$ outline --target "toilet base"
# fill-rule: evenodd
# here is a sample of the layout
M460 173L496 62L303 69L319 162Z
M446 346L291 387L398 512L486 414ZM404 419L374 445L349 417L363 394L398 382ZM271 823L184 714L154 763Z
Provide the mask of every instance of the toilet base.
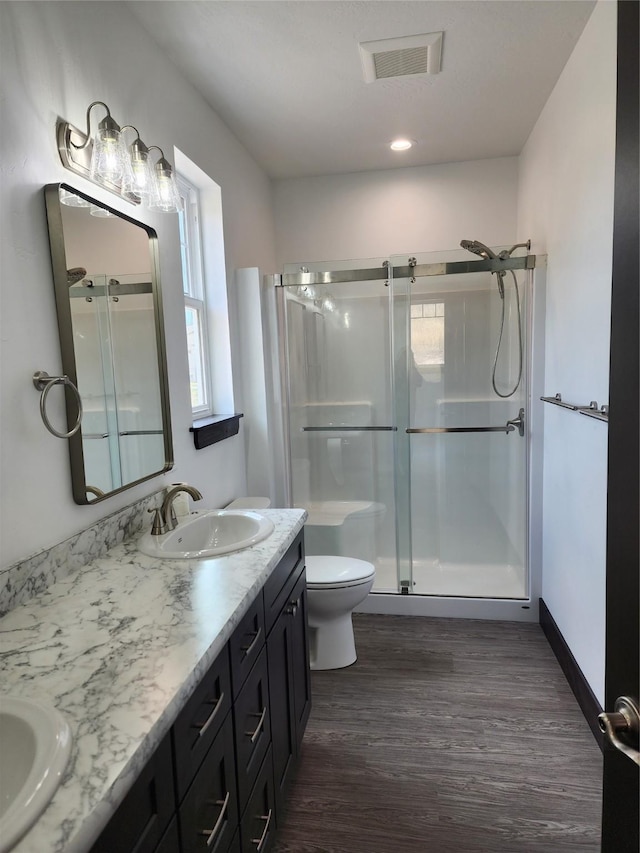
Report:
M352 665L357 659L351 613L347 613L329 621L323 621L322 626L314 626L311 620L309 621L310 663L311 670L327 670L343 668Z

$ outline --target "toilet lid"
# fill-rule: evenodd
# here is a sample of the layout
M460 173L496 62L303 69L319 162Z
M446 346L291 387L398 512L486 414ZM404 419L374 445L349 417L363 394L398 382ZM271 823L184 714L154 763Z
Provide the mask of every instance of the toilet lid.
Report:
M375 574L374 565L366 561L354 558L338 556L306 556L306 563L307 585L313 587L323 587L352 586L370 580Z

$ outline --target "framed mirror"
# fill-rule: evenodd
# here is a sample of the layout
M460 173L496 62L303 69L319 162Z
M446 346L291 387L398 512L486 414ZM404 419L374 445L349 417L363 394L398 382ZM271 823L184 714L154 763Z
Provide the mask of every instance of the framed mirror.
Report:
M80 430L69 439L73 499L79 504L91 504L169 470L173 464L167 372L157 250L157 235L153 229L109 207L62 182L45 186L45 195L63 370L79 390L83 411ZM79 407L74 394L66 393L66 413L70 430L77 420Z

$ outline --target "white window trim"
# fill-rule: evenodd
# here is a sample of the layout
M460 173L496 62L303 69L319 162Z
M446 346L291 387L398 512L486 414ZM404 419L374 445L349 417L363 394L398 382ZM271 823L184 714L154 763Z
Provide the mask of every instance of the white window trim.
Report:
M184 216L186 236L186 250L188 270L185 282L183 268L183 284L185 308L189 307L195 310L199 317L202 381L202 391L205 401L203 405L192 406L192 415L194 419L206 417L213 414L209 330L209 315L206 295L204 263L202 248L201 221L199 189L182 175L178 174L177 177L180 193L184 201L184 209L180 214Z

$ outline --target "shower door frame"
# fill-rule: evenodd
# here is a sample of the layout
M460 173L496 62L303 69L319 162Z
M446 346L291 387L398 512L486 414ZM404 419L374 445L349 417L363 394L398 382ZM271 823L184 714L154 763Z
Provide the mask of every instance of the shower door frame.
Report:
M528 382L525 422L527 447L526 512L527 597L519 599L466 598L462 597L380 592L372 593L358 609L363 612L397 615L416 615L495 619L515 621L538 621L539 580L532 577L531 488L532 422L536 422L532 402L539 394L542 370L537 381L533 375L531 351L534 344L534 331L541 331L541 319L544 315L544 277L547 257L529 254L525 256L418 264L410 257L406 265L391 266L388 260L380 267L356 269L274 274L265 276L265 283L276 289L277 318L283 415L283 434L285 446L289 447L289 426L286 414L289 408L289 368L287 354L287 330L284 288L372 281L376 280L413 279L425 276L443 276L455 274L525 270L531 274L526 322L527 345L524 368ZM285 496L287 504L291 506L292 488L290 458L286 451Z

